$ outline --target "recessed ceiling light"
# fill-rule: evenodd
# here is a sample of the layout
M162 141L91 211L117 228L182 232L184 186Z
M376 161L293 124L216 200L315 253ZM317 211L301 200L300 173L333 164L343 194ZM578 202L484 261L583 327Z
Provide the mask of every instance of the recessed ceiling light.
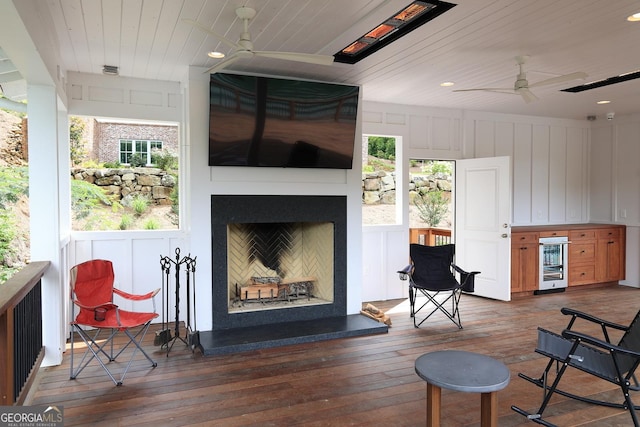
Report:
M632 22L636 22L640 21L640 12L634 14L629 16L627 19L628 21Z
M221 52L216 51L212 51L207 54L210 58L219 59L221 59L225 57L225 54Z
M450 81L448 81L441 83L440 86L443 87L449 87L454 86L455 83Z
M596 102L598 103L596 104L600 104L600 105L604 104L608 104L612 101L606 100L601 100Z

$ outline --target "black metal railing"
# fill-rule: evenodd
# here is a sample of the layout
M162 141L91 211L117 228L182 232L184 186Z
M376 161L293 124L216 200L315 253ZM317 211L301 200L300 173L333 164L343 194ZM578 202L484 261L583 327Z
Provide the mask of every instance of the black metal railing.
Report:
M34 377L36 372L44 357L44 352L42 332L42 306L41 279L50 264L47 260L40 262L32 262L0 286L0 370L6 378L0 385L0 405L7 406L22 402Z

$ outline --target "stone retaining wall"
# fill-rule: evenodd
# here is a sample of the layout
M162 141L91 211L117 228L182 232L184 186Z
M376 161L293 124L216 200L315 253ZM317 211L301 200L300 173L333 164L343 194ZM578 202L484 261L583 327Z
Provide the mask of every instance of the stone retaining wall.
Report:
M150 202L161 205L172 205L170 195L177 183L175 177L162 169L143 167L136 168L116 169L94 169L72 168L71 174L72 179L81 180L97 185L106 190L107 195L119 197L120 202L125 206L129 206L134 197L140 195L146 196Z
M394 172L390 173L382 171L362 173L362 199L363 203L372 205L379 204L395 204L396 196L396 179ZM410 174L409 194L410 203L417 194L423 194L430 191L440 190L450 194L452 187L451 176L445 174L439 173L437 174L428 176L424 175L416 175Z

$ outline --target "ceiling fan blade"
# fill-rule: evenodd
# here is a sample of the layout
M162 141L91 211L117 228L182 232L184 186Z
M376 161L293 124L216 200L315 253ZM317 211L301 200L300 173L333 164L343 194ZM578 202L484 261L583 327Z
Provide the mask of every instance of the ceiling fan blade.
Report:
M240 59L241 59L240 56L234 54L227 59L216 64L205 71L202 73L214 73L220 71Z
M206 33L210 34L224 44L233 49L237 49L241 47L238 44L234 42L206 27L196 21L189 19L184 18L182 21L195 27Z
M514 92L513 88L474 88L472 89L463 89L453 90L453 92L460 92L479 91L485 91L501 93L513 94Z
M529 85L529 88L538 87L542 86L555 84L581 79L585 79L588 75L583 72L576 72L568 74L554 77L537 82Z
M283 60L295 61L321 65L331 65L334 61L334 57L330 55L309 54L305 53L289 52L263 51L253 51L254 55Z
M539 98L533 94L528 88L521 88L516 91L516 93L520 95L526 103L530 103L535 101Z

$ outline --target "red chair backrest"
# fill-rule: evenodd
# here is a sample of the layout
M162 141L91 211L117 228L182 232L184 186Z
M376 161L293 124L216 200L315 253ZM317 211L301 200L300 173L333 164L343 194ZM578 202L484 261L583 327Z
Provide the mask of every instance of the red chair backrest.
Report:
M71 289L77 301L83 305L90 306L95 306L106 303L113 302L113 293L114 275L112 261L98 259L89 261L76 265L71 270Z

